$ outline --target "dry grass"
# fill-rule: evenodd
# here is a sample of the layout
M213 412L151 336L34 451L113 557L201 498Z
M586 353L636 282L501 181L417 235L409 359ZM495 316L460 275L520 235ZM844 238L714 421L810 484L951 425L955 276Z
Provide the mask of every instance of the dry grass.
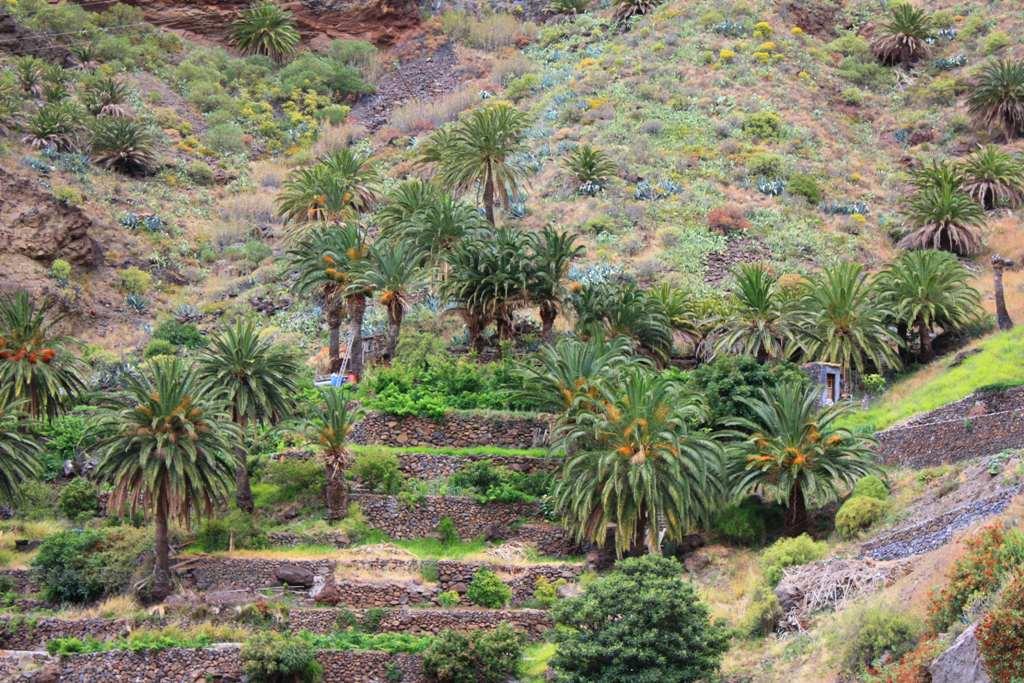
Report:
M369 132L363 125L343 123L336 125L326 124L321 127L317 140L313 147L314 156L321 157L346 148L356 141L365 138Z
M276 225L282 222L277 213L272 192L263 191L257 192L240 194L227 197L220 202L218 209L220 216L229 223Z
M436 98L411 100L394 109L391 115L391 125L405 133L411 133L427 131L454 120L464 111L480 101L479 88L467 86L460 89Z
M537 26L531 22L525 22L511 15L505 14L487 14L479 18L474 17L464 12L451 10L444 13L441 18L442 30L452 39L481 50L494 50L533 41L537 34Z
M491 70L491 80L496 87L503 86L509 79L521 76L536 70L536 65L520 51L509 51L496 58Z

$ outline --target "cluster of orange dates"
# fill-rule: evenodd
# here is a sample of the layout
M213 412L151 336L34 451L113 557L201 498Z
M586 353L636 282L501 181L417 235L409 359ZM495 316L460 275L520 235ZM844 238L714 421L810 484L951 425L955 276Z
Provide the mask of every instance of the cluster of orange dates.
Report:
M30 351L24 348L14 350L6 348L6 341L0 338L0 360L15 362L26 360L31 364L39 362L47 364L51 363L56 355L56 350L49 348L45 348L38 351Z

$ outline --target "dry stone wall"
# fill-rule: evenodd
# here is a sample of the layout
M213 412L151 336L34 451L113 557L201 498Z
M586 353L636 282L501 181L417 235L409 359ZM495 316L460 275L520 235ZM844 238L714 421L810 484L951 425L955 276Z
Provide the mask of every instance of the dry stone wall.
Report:
M127 635L132 630L129 621L94 618L75 620L51 618L22 619L15 617L0 620L0 649L9 650L44 650L47 642L56 638L69 637L84 638L89 637L105 640Z
M528 448L546 445L550 423L547 417L505 417L472 413L453 412L436 421L427 417L413 416L400 417L375 411L370 413L353 429L352 440L357 443L397 446L413 446L418 445L446 447L498 446L512 448Z
M918 468L963 460L998 453L1005 449L1024 447L1024 410L1013 410L951 419L909 426L891 428L878 434L880 457L886 464Z
M542 473L553 473L562 461L557 458L518 456L461 455L455 456L427 454L401 454L399 458L399 468L407 477L428 480L439 479L451 476L467 465L477 461L488 460L496 464L525 474Z
M253 590L280 585L283 571L292 571L309 576L310 586L314 576L324 576L334 571L335 563L328 560L289 561L272 559L255 558L199 557L178 569L178 575L196 589L203 591L234 589L248 589Z
M535 503L492 503L484 505L465 497L428 496L417 505L407 505L394 496L366 494L353 494L351 500L358 503L368 523L393 538L406 539L430 537L436 534L439 522L445 517L452 519L461 538L472 538L484 536L490 539L509 539L513 533L512 526L517 520L540 517L540 507Z
M501 624L508 624L534 638L540 638L553 624L547 611L532 609L512 609L496 610L467 607L463 608L400 608L387 611L381 620L379 630L386 632L404 632L416 634L436 634L446 629L467 630L494 628ZM336 630L341 610L332 608L294 609L289 613L289 627L294 631L306 630L317 633L328 633ZM362 616L364 610L350 610L358 617Z
M543 577L553 582L560 580L571 583L576 581L583 569L583 564L533 564L529 565L493 564L478 562L444 561L437 561L438 582L443 590L453 590L464 595L477 570L488 569L495 572L513 591L513 604L520 604L532 598L538 577Z

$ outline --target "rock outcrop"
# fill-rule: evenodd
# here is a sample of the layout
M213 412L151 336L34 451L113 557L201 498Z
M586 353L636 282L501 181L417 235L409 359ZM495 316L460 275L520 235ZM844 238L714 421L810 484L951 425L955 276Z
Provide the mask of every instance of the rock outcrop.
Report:
M951 647L937 657L929 667L932 683L990 683L990 679L984 668L975 634L978 623L974 623L956 639Z
M46 263L61 258L79 266L91 268L100 264L102 258L99 246L90 233L93 226L93 220L79 208L59 201L34 178L4 172L0 177L0 251L15 254Z

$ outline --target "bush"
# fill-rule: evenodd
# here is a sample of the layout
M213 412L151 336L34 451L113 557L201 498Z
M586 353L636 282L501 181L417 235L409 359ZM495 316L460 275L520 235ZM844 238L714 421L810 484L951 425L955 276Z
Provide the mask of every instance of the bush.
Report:
M887 486L879 476L875 475L868 475L858 480L853 487L852 496L865 496L879 500L884 501L888 499L889 493Z
M119 287L127 293L142 296L148 293L152 285L152 278L151 274L138 268L133 266L122 270L118 272Z
M1015 681L1024 680L1024 570L1019 570L1001 592L992 610L983 617L976 633L982 658L988 672L997 683L1008 683Z
M442 592L438 596L438 603L443 607L450 608L460 604L460 596L456 591L450 590Z
M847 626L841 634L842 642L842 666L845 671L856 675L875 668L880 661L895 661L915 648L921 626L903 611L885 607L866 607L844 615Z
M711 210L707 216L707 224L709 229L722 235L738 232L744 232L750 228L751 224L740 207L731 204L727 204Z
M244 131L237 123L220 123L209 128L204 137L204 144L217 153L223 155L244 153L247 149Z
M626 680L680 683L714 678L728 644L728 630L710 621L707 608L699 599L692 585L680 578L682 567L676 560L661 557L646 556L619 561L613 571L590 583L583 595L561 601L554 609L556 653L549 666L565 680L610 683Z
M511 589L492 571L485 569L479 569L474 575L466 594L469 601L474 604L483 607L496 609L506 607L512 596Z
M271 485L275 489L269 494L267 502L271 504L291 502L301 499L320 498L326 484L326 478L323 465L315 459L302 460L293 458L287 458L280 461L272 461L265 466L261 478L261 483Z
M471 493L478 502L483 504L495 502L507 503L532 501L549 494L553 481L551 476L545 473L535 473L527 475L502 466L495 466L491 460L478 460L464 466L448 479L452 488L465 490Z
M774 631L776 625L783 615L783 611L774 590L765 584L759 584L753 591L750 603L740 622L739 629L745 635L755 637L761 637L769 635Z
M196 534L195 545L204 552L215 552L228 550L232 543L236 549L257 549L267 547L268 541L266 535L262 532L253 516L242 511L236 510L224 516L217 518L210 517L204 520Z
M784 161L782 157L776 154L763 152L751 155L747 163L748 173L753 176L759 176L772 179L781 178L785 175Z
M41 586L44 599L54 603L88 603L105 596L120 594L130 586L132 579L141 569L139 559L152 545L151 538L146 531L127 527L116 527L102 531L92 530L71 530L52 535L44 541L32 563L34 580Z
M971 602L992 595L998 590L1009 567L1004 562L1004 545L1007 533L998 525L992 525L982 529L965 541L966 551L956 562L950 573L947 585L940 590L932 592L929 610L929 626L934 633L944 632L962 617L965 609Z
M167 319L157 326L152 335L154 339L166 340L175 346L191 349L196 349L205 346L206 342L205 337L194 324L180 322L174 319Z
M351 470L353 474L374 492L385 494L396 494L401 490L403 477L399 467L399 460L396 454L384 451L369 451L356 456Z
M464 633L450 630L443 631L423 653L423 670L429 678L440 683L503 683L515 676L522 653L524 638L520 633L507 624L502 624L493 630Z
M552 581L544 576L538 576L535 581L535 586L531 601L537 606L541 608L550 609L557 603L559 586L564 584L565 580Z
M461 540L457 527L451 517L445 516L439 520L437 528L438 536L443 545L448 546L458 544Z
M795 382L808 387L811 379L796 365L788 362L760 364L755 358L744 355L721 355L711 362L703 364L685 375L685 382L688 387L704 395L711 410L711 424L734 416L751 419L755 417L746 403L741 400L758 398L761 389L768 389L779 384Z
M72 413L63 415L55 418L46 423L43 432L45 439L45 447L43 459L44 469L42 474L44 479L50 480L62 474L65 461L74 461L78 456L78 452L89 432L89 422L84 415Z
M175 355L179 349L175 345L165 339L152 339L147 345L143 352L143 358L150 359L159 356Z
M202 161L194 161L189 163L186 169L186 173L189 179L198 186L210 186L214 184L215 180L215 176L212 168L206 163Z
M82 477L76 477L62 489L59 498L59 506L63 514L70 520L88 519L94 517L99 509L99 499L97 489L93 483Z
M55 259L52 263L50 269L50 276L62 286L66 286L67 285L72 273L72 269L70 263L63 259Z
M254 683L312 683L322 680L322 669L317 661L315 648L303 638L268 631L258 633L244 643L241 652L243 670L248 680Z
M845 501L835 515L835 527L840 536L845 539L852 539L861 531L868 528L880 520L884 515L887 507L885 502L872 497L855 495Z
M716 533L732 543L747 545L753 545L763 542L767 531L765 521L759 501L748 499L739 504L728 505L716 514L713 521L712 528Z
M769 140L778 139L782 133L783 123L781 117L777 113L770 111L761 111L747 116L742 125L742 131L754 139Z
M809 204L817 206L823 199L823 193L817 181L812 175L802 174L794 174L790 176L787 188L791 194L804 197Z
M827 553L827 544L823 542L816 542L806 533L794 538L786 538L778 540L764 551L761 558L761 563L767 583L772 587L778 584L786 567L802 565L823 558Z

